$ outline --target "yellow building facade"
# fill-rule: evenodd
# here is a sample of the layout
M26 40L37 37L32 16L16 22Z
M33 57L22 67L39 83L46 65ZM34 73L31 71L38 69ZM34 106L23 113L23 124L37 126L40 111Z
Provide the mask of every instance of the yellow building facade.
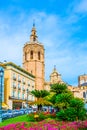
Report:
M27 103L29 105L30 102L34 101L34 97L31 93L31 91L35 89L35 77L31 74L26 71L20 67L11 62L6 63L2 64L4 65L4 102L8 107L10 109L19 108L23 108L27 107Z

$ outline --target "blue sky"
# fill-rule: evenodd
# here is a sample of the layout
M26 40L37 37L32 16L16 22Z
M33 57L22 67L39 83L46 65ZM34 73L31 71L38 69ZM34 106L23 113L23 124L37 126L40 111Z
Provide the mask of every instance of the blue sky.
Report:
M37 30L38 40L42 43L43 43L45 50L45 80L49 80L50 73L51 73L54 67L54 65L56 65L57 71L62 75L62 79L66 82L72 85L77 85L78 83L78 76L83 74L87 74L87 0L42 0L44 1L38 0L2 0L4 1L0 1L0 61L3 62L4 60L13 62L18 65L22 65L23 45L24 47L25 42L29 41L30 34L32 29L33 19L35 19L36 28Z

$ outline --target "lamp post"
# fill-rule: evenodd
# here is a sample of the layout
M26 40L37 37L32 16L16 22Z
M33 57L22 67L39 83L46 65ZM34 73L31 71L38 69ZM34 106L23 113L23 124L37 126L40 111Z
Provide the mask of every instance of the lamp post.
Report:
M27 90L27 110L28 108L28 88Z
M27 92L27 102L26 100L27 106L27 115L28 113L28 89L26 90Z
M2 122L2 93L3 81L3 74L4 72L2 68L1 67L0 74L0 122Z

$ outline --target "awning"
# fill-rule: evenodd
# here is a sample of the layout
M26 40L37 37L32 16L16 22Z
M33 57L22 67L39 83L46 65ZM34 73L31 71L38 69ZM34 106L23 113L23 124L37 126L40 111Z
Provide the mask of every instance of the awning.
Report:
M2 104L2 108L4 108L8 109L8 105L6 105L3 101Z

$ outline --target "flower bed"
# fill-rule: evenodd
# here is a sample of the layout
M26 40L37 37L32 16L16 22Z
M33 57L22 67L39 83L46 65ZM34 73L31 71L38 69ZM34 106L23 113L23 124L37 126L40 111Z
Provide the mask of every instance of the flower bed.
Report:
M50 118L54 119L56 116L56 114L54 113L50 114L52 113L46 112L45 113L43 112L36 113L35 111L35 113L31 113L27 115L28 120L29 122L33 122L45 120L45 119Z
M23 122L23 123L10 124L10 125L2 127L1 129L0 127L0 130L86 130L87 128L87 119L86 121L72 122L65 122L61 121L61 122L53 120L45 120L35 123L34 122L28 123Z

